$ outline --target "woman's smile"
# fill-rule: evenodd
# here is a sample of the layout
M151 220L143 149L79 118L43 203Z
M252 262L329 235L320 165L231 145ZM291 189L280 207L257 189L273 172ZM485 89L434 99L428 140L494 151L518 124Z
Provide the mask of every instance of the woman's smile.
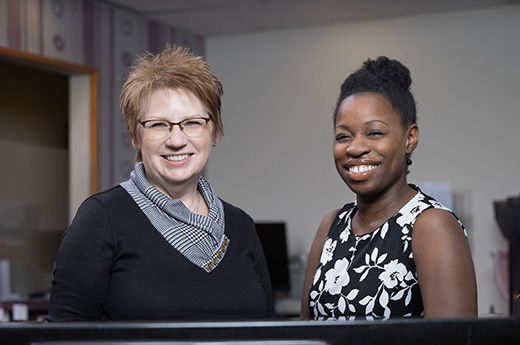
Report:
M348 169L350 173L355 174L360 174L377 168L377 165L360 165L358 166L353 166L349 168Z
M374 175L377 169L378 165L355 165L347 168L347 174L349 178L357 182L366 180L367 179Z
M188 159L193 154L177 154L175 155L167 155L163 156L166 160L170 161L177 162L183 161Z

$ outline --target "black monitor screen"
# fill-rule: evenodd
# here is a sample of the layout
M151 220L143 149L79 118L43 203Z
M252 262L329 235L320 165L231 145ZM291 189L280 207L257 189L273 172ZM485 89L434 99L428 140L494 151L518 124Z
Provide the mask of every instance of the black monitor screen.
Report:
M265 255L270 275L272 287L274 292L284 292L288 291L290 287L289 278L289 273L287 249L285 223L256 223L256 227Z
M508 198L508 212L507 222L509 230L508 234L509 240L509 257L510 279L510 314L516 317L520 317L520 198Z

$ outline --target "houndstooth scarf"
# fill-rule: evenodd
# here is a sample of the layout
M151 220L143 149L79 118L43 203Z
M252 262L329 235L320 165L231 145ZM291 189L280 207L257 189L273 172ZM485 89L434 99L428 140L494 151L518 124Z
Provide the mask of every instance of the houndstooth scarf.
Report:
M165 195L155 188L148 180L145 175L143 163L139 161L130 175L130 179L120 184L131 196L158 232L178 251L191 262L209 273L220 263L226 253L229 240L224 233L225 225L223 204L210 184L205 178L199 176L198 188L209 206L209 215L205 216L193 213L186 207L180 199L173 199Z

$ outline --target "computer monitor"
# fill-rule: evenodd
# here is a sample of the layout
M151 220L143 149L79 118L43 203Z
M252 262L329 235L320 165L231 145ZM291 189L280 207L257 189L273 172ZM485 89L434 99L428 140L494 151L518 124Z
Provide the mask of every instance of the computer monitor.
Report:
M256 222L256 227L258 235L262 244L270 276L274 296L279 294L288 292L290 288L289 270L287 250L286 231L285 223L275 222Z
M509 245L509 258L510 280L510 315L517 317L520 317L520 198L509 198L507 201L507 221Z

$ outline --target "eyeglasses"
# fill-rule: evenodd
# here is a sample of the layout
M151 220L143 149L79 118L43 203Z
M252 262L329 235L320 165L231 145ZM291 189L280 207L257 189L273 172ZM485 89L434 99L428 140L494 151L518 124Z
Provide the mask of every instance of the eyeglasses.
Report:
M194 117L176 123L163 120L156 120L138 121L144 128L147 132L152 140L160 140L166 138L172 130L175 125L178 125L183 134L187 137L191 138L195 138L199 137L203 135L206 124L212 119L210 118L198 117Z

